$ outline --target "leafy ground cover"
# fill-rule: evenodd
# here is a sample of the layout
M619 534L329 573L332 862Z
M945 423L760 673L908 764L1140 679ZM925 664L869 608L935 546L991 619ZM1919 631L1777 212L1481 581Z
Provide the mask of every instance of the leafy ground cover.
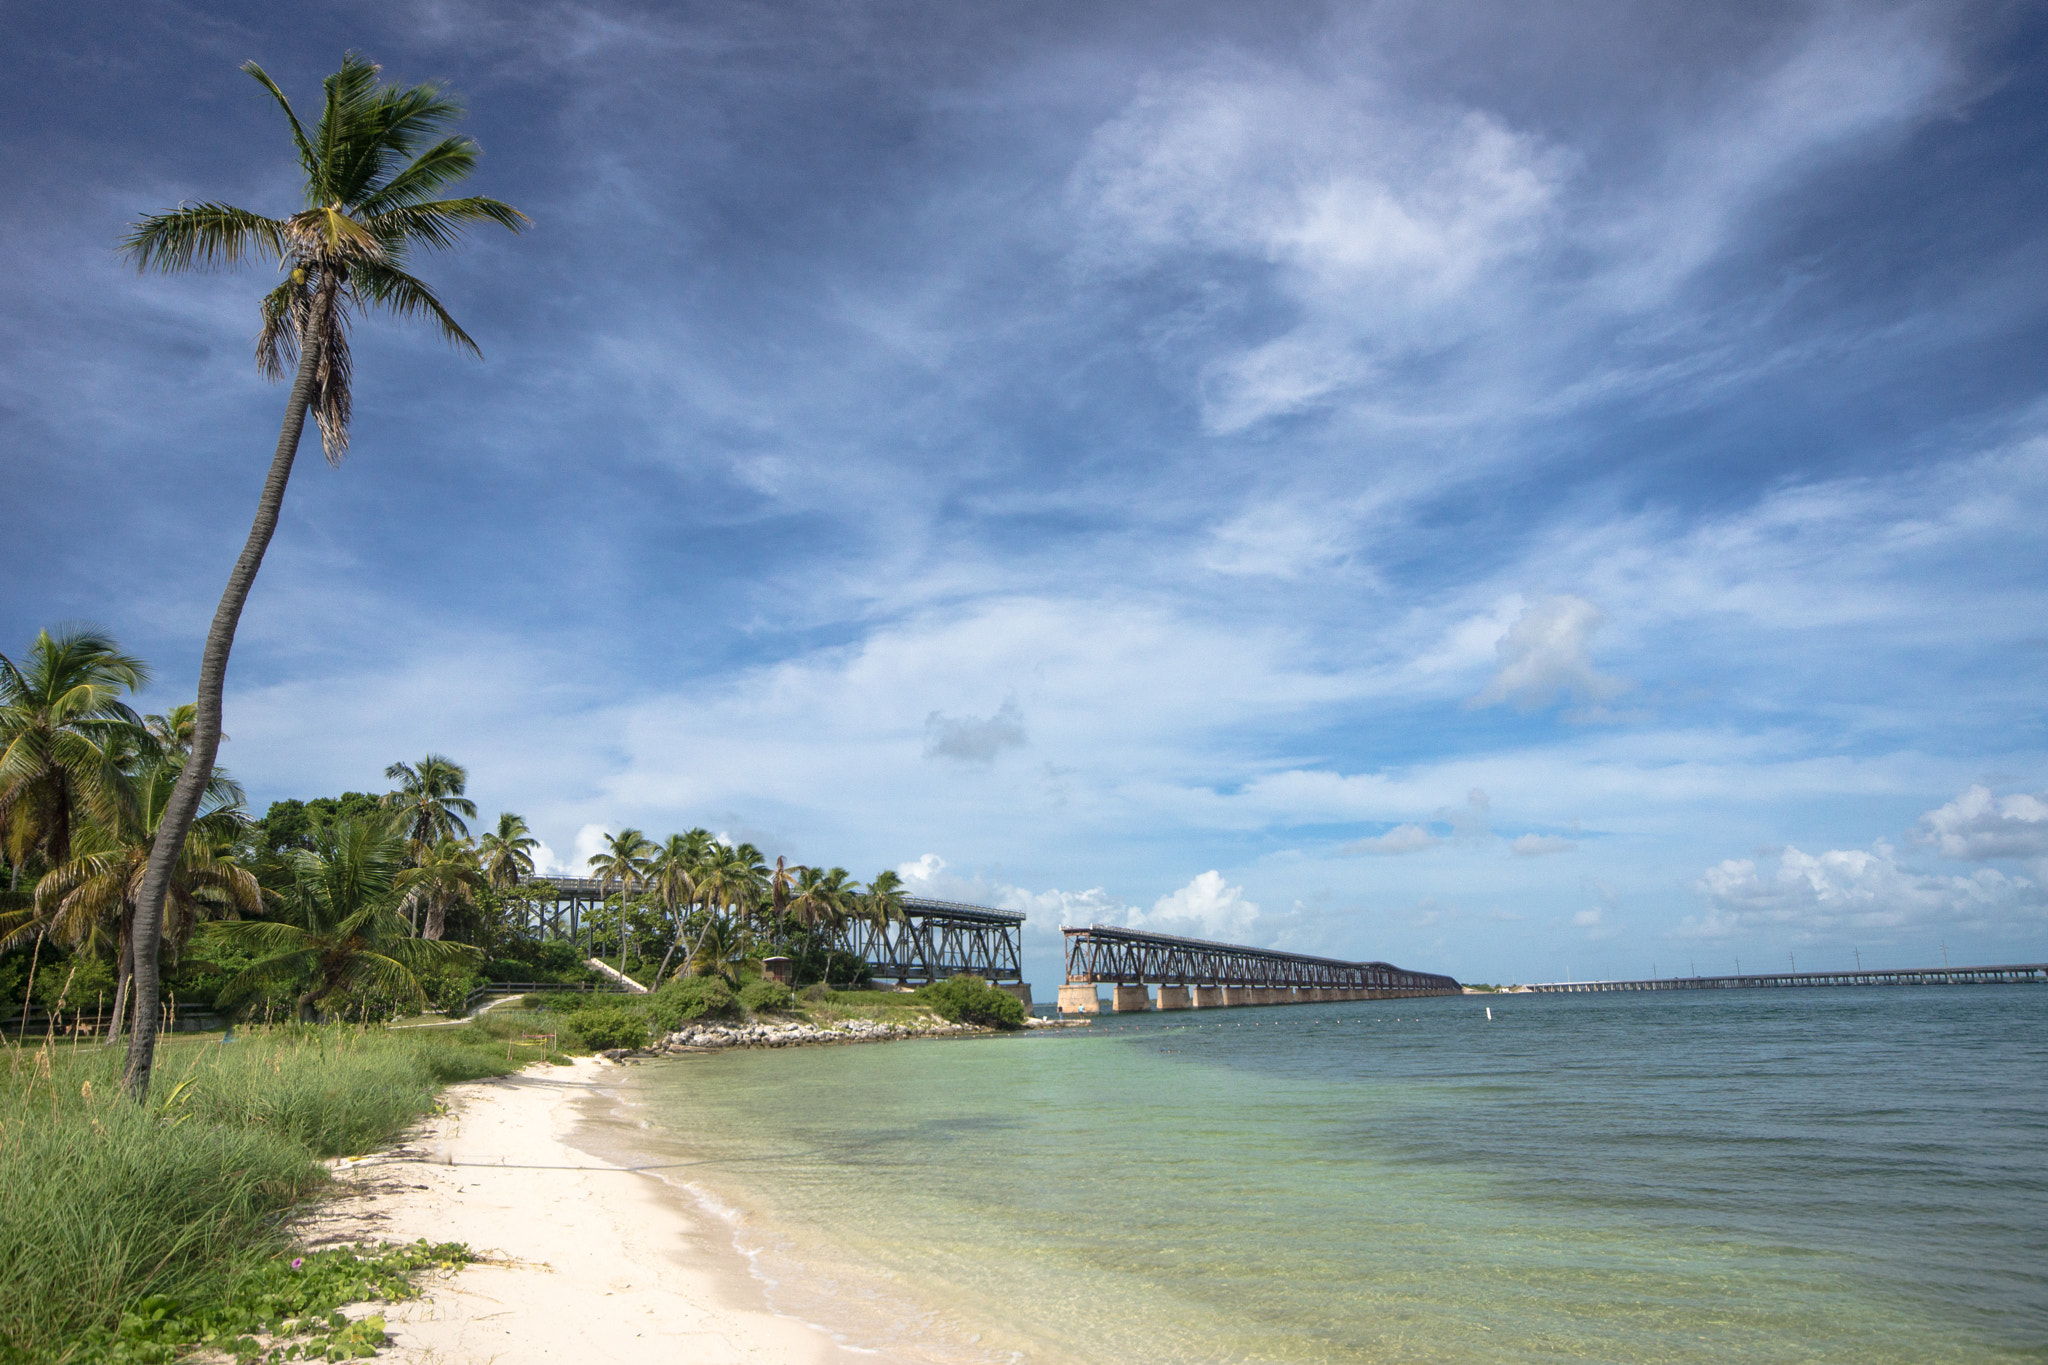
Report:
M0 1063L0 1361L74 1364L165 1360L212 1334L218 1345L286 1321L295 1324L291 1351L321 1338L318 1353L337 1359L382 1334L332 1323L347 1284L371 1284L381 1298L415 1270L455 1258L456 1251L377 1253L353 1269L336 1258L293 1257L285 1225L287 1213L328 1179L320 1157L363 1152L387 1143L434 1106L440 1085L509 1072L578 1040L531 1041L537 1020L530 1015L417 1031L296 1026L241 1034L230 1040L168 1042L149 1103L137 1106L118 1098L118 1055L91 1045L8 1049Z

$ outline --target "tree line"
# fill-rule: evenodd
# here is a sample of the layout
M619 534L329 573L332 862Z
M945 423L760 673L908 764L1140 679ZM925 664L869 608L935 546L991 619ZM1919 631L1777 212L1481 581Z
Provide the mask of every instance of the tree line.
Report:
M168 876L160 950L165 966L227 1008L267 999L301 1017L387 1011L491 973L535 974L544 916L558 889L535 872L536 841L523 817L507 811L475 837L465 768L434 753L387 767L388 792L275 802L261 819L250 816L241 785L215 766ZM125 699L149 683L150 668L94 627L43 630L19 660L0 653L0 856L6 860L6 895L0 898L0 953L13 953L13 965L0 967L0 989L25 973L24 1012L46 961L65 981L46 1001L75 1013L89 985L112 985L104 1039L110 1043L154 1004L136 1000L142 884L170 795L191 764L192 704L142 716ZM900 877L886 870L861 886L843 869L800 866L698 828L655 842L633 828L610 835L590 869L607 894L578 953L616 945L618 967L654 982L677 974L717 975L733 982L769 953L795 958L799 980L858 981L866 966L840 947L841 929L855 917L884 925L905 913ZM555 951L550 971L583 970Z

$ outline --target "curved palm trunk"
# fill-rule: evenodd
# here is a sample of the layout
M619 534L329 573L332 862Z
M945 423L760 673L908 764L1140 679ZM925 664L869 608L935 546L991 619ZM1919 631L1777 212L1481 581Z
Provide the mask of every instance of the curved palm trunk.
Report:
M123 1033L127 1006L133 981L133 928L131 920L122 926L117 986L112 1012L101 1046L111 1046Z
M308 335L302 338L300 360L273 458L246 543L230 575L207 637L200 669L191 750L165 807L138 897L134 942L134 1026L125 1061L123 1088L129 1098L139 1101L149 1093L160 1012L159 954L166 897L171 877L214 767L221 734L224 678L239 618L275 529L325 350L339 279L332 271L324 271L318 285Z

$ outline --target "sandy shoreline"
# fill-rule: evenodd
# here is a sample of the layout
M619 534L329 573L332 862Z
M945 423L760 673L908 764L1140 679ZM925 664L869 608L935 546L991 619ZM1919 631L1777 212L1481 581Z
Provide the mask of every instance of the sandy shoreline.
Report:
M530 1361L635 1362L642 1361L819 1365L856 1359L819 1330L766 1311L741 1269L724 1230L694 1216L675 1191L653 1175L626 1170L569 1145L567 1139L611 1065L580 1058L573 1067L537 1067L507 1078L449 1087L446 1113L426 1122L407 1142L389 1152L337 1165L337 1194L304 1222L303 1235L314 1244L376 1240L461 1241L494 1263L469 1266L427 1287L424 1298L384 1309L393 1344L379 1358L411 1365L516 1365Z

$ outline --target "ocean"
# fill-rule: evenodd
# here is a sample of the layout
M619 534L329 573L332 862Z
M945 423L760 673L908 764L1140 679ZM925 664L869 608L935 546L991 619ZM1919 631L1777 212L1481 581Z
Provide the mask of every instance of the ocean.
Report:
M1107 1017L1085 1029L996 1038L714 1054L650 1062L626 1073L608 1138L722 1221L770 1305L890 1359L938 1362L1955 1362L2048 1360L2048 990L2015 986L1439 998Z

